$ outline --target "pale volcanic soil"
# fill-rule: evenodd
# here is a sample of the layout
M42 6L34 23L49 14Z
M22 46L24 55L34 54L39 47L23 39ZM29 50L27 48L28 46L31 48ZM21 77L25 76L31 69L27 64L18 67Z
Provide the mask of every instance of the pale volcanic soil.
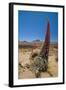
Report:
M31 61L30 59L32 59L30 57L32 53L37 52L41 51L39 50L41 49L35 49L33 50L28 48L26 49L22 48L18 50L20 51L17 53L19 53L18 57L19 55L18 59L18 63L19 61L20 65L18 65L18 79L27 79L36 78L35 74L28 68L25 66L30 65ZM58 49L53 47L54 48L50 47L49 53L48 64L48 68L47 72L41 72L41 78L45 78L48 77L46 78L53 77L58 77L58 57L57 59L58 55Z

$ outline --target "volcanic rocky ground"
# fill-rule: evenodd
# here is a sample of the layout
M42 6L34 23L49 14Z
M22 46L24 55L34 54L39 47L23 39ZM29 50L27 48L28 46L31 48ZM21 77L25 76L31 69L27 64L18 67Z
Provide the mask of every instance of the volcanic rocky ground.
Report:
M18 79L27 79L36 78L35 73L33 73L29 68L30 63L31 65L31 55L35 53L39 53L43 44L43 42L39 42L38 40L35 42L33 42L29 44L28 42L24 41L25 42L20 42L19 45L18 54L19 52L18 59L18 63L19 61L18 66ZM40 78L56 77L58 76L58 44L56 43L51 43L49 49L48 64L48 70L45 72L41 72Z

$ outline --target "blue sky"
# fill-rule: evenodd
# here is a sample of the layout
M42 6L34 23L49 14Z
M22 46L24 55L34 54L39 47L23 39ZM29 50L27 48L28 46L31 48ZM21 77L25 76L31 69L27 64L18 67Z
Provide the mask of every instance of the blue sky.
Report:
M51 40L49 41L53 42L57 42L58 40L58 13L54 12L44 12L30 11L18 11L18 39L21 41L29 41L30 42L37 39L44 41L45 40L45 36L47 29L47 25L49 19L50 22L50 38Z

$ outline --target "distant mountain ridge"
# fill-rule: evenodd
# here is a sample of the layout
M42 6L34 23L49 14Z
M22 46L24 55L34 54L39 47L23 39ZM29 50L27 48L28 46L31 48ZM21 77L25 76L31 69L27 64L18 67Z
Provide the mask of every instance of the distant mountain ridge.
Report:
M19 44L23 44L21 43L25 44L28 43L26 44L31 43L41 43L42 41L41 42L38 38L37 40L34 40L30 42L28 41L19 41Z

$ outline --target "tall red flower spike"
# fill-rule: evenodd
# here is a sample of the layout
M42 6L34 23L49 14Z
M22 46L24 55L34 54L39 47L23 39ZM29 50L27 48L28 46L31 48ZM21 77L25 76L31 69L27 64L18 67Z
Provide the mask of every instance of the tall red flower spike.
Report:
M46 36L45 37L45 41L43 45L42 49L40 53L40 55L46 59L48 61L49 48L50 42L50 22L48 20L47 29Z

